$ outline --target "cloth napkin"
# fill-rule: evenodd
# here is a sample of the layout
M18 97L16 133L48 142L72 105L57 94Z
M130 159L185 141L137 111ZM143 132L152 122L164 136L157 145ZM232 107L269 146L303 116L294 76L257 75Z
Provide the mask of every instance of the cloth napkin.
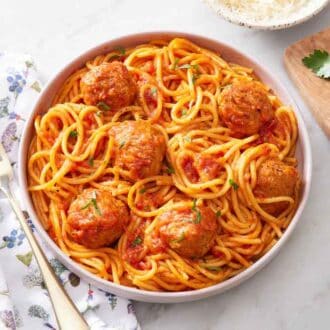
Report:
M0 329L31 329L35 330L48 329L58 329L52 309L48 294L39 270L26 238L20 227L19 223L6 200L0 195ZM41 85L38 79L35 64L30 56L19 54L0 53L0 138L14 168L15 178L12 188L15 195L19 200L19 193L17 181L17 163L18 147L23 126L41 89ZM49 261L66 290L92 329L101 329L136 330L140 329L134 312L134 308L131 302L99 289L81 280L78 276L67 269L43 246ZM28 214L24 211L28 223L36 236L38 236Z

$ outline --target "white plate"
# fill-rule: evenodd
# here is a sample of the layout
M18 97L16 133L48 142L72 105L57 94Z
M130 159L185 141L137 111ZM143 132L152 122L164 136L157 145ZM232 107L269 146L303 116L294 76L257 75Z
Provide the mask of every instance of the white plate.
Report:
M204 298L221 293L245 281L261 269L276 256L290 236L297 224L305 206L310 191L312 161L311 156L311 149L306 127L296 105L280 82L263 67L252 59L222 42L191 34L176 32L151 32L131 35L126 36L109 41L87 51L67 65L46 85L28 119L21 140L19 154L19 179L25 205L39 234L59 260L69 269L85 280L98 287L123 297L141 301L159 303L172 303L192 301ZM253 68L262 81L269 85L285 104L292 105L298 121L299 133L296 156L299 162L299 170L302 177L303 185L301 200L295 215L282 237L273 248L250 267L234 277L218 284L203 289L179 292L152 292L120 285L104 280L85 270L63 253L46 232L39 221L33 206L32 200L27 188L27 160L28 150L34 129L34 119L36 115L47 111L51 104L52 99L68 77L83 66L89 60L101 54L109 52L119 45L126 47L137 45L155 39L171 39L175 37L184 37L203 47L219 52L223 58L239 64Z
M308 20L315 16L329 4L330 0L310 0L304 8L292 14L288 17L269 19L266 21L261 21L259 22L252 19L247 18L232 11L225 6L220 4L218 0L202 0L220 16L232 23L250 28L256 29L269 30L284 29L299 24Z

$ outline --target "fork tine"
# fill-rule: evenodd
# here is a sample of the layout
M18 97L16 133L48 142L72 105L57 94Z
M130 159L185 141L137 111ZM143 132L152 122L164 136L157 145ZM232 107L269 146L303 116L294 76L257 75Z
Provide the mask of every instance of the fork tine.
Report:
M4 148L2 144L0 142L0 158L1 156L0 163L0 177L6 176L10 179L14 178L13 177L13 171L8 157Z

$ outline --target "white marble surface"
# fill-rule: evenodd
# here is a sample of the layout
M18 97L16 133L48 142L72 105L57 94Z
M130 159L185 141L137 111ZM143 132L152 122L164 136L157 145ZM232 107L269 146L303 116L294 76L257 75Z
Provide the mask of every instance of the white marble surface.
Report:
M91 46L114 37L133 32L165 29L198 33L227 42L254 57L277 74L301 106L311 139L314 162L312 189L309 202L300 223L289 242L273 262L246 283L222 295L198 302L176 305L164 305L136 303L137 313L143 329L188 329L193 330L210 329L267 329L272 330L283 329L330 329L330 181L329 177L330 151L330 143L318 127L291 84L283 68L282 57L285 46L306 35L320 30L330 24L330 7L307 23L284 31L253 31L232 25L220 19L199 0L171 0L163 1L141 0L137 1L131 0L55 0L51 1L39 0L0 0L0 50L27 52L35 57L45 81L68 61Z

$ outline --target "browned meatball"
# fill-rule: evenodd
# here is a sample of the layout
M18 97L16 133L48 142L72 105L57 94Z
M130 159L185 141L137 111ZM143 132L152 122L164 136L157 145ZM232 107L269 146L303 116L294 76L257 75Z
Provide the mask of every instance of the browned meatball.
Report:
M274 117L274 110L265 90L255 82L251 81L252 82L237 82L222 91L220 106L220 114L224 123L231 131L235 135L242 137L257 134L263 125L271 121Z
M150 122L141 120L142 121L127 121L119 123L111 128L110 134L115 137L116 150L114 158L114 165L118 166L127 171L127 178L134 181L158 174L160 170L166 147L165 139L161 132L152 126Z
M297 188L299 187L299 175L297 170L295 167L288 165L281 161L276 159L270 159L263 162L258 169L257 174L257 183L254 192L255 196L259 198L266 198L284 196L293 197ZM261 204L261 207L268 213L277 216L288 207L288 202L275 202L277 203L265 204Z
M74 241L87 247L92 248L97 248L110 245L116 241L122 234L129 220L129 214L127 208L123 202L113 197L111 193L107 191L103 191L95 189L85 189L71 204L68 212L67 225L67 231Z
M109 110L114 110L133 104L136 95L137 89L136 85L127 69L121 62L116 61L111 63L104 63L91 69L91 70L84 75L81 81L81 86L84 102L88 105L94 105L96 106L102 104L103 107L109 107Z
M160 226L159 232L161 240L168 246L182 256L189 258L195 258L204 256L210 249L214 243L217 231L217 222L215 214L209 207L202 206L195 209L188 208L181 210L172 210L166 211L161 215L159 216Z

